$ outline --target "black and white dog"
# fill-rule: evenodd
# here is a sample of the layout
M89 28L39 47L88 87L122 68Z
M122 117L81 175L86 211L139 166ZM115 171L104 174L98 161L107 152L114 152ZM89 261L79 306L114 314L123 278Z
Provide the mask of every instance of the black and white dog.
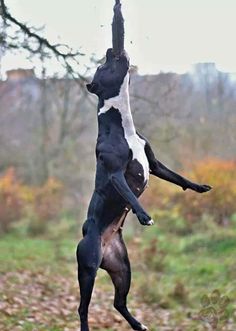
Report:
M211 187L207 185L199 185L188 180L170 170L157 160L148 141L136 132L130 108L129 93L129 58L122 48L118 54L114 51L114 37L113 40L113 49L108 49L106 55L106 62L97 69L92 83L87 85L88 90L98 96L98 135L96 149L96 155L97 161L95 187L89 207L86 221L83 226L83 238L80 242L77 249L78 271L78 278L80 287L81 299L79 310L81 322L81 331L88 331L88 309L98 267L104 269L109 273L115 288L114 306L123 316L134 330L147 330L147 328L135 319L127 309L126 300L130 288L131 272L127 251L122 236L122 226L126 216L130 209L135 213L140 223L148 226L153 224L153 220L139 203L138 198L142 193L147 185L150 174L180 186L183 190L190 189L200 193L209 191ZM121 19L121 14L119 0L115 7L115 15Z

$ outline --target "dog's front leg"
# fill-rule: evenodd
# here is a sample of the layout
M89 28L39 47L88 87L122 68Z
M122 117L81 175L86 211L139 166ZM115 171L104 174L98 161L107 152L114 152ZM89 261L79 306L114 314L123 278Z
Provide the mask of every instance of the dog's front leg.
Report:
M169 169L159 161L156 159L151 147L149 143L146 140L145 151L145 152L149 162L150 170L151 174L165 180L175 184L183 188L183 190L190 189L195 191L199 193L203 193L208 191L212 188L208 185L202 185L195 183L194 183L178 174Z
M145 211L140 204L138 200L134 194L131 190L127 183L123 173L122 171L117 171L110 174L110 178L111 182L115 188L119 193L126 201L127 203L131 205L133 211L137 216L139 220L142 225L153 225L154 222L151 218Z

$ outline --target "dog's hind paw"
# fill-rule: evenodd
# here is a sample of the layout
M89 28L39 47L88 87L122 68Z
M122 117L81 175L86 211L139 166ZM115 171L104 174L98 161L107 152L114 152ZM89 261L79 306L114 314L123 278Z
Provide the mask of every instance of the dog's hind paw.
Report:
M140 323L138 323L138 326L132 328L135 330L138 331L148 331L148 328L144 325Z

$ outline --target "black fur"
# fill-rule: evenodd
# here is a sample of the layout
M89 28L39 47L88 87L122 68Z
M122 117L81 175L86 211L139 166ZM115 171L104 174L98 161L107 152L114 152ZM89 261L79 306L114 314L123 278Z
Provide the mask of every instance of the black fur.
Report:
M101 108L105 100L109 99L118 95L125 76L129 68L129 61L126 54L124 53L118 58L114 54L113 50L111 48L106 51L106 61L103 65L99 66L94 76L93 80L91 84L87 84L87 88L89 92L96 94L99 98L99 108Z
M135 213L141 224L146 225L151 225L151 218L142 207L137 198L144 191L146 184L143 166L135 159L126 139L121 116L120 110L113 107L98 116L98 125L99 129L96 148L97 167L94 193L90 202L86 221L83 226L83 238L77 247L78 277L80 287L81 299L79 310L81 322L81 331L88 331L88 308L98 267L105 269L110 275L115 288L114 306L124 317L134 330L146 330L146 328L131 315L126 306L126 300L130 285L131 274L130 265L125 245L123 241L121 228L114 232L113 230L126 215L130 208ZM88 90L98 96L98 113L107 100L119 95L122 84L129 68L129 60L125 53L118 59L110 48L107 52L105 64L99 67L91 84L88 84ZM157 160L147 140L140 135L134 134L144 142L146 157L148 161L151 174L180 186L185 190L189 188L198 192L205 192L211 190L210 186L193 183L170 170Z

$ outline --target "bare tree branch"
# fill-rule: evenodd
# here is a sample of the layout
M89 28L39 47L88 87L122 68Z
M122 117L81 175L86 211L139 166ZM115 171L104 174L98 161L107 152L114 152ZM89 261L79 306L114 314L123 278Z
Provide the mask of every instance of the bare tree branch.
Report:
M84 56L84 54L78 51L74 52L72 50L68 45L62 44L54 44L50 43L47 39L39 35L38 31L42 31L42 28L38 29L34 27L30 27L26 24L21 22L17 19L11 15L5 3L5 0L0 0L0 17L1 15L5 26L14 26L19 29L18 33L21 32L24 36L24 40L19 43L19 38L15 37L11 37L9 42L4 41L4 35L1 34L0 42L4 47L6 49L16 49L21 48L25 49L32 55L43 53L45 58L46 57L50 58L50 54L45 52L47 51L51 52L60 62L62 59L62 65L70 75L74 78L78 78L83 81L87 81L85 77L74 71L72 63L79 65L78 56ZM67 51L63 52L62 47L67 49ZM27 38L25 41L25 37Z

